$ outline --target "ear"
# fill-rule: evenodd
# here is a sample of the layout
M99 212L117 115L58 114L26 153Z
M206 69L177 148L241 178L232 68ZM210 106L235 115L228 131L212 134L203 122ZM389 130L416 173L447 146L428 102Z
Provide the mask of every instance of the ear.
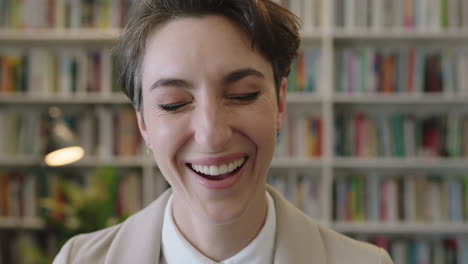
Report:
M280 86L278 92L278 104L277 123L277 129L279 130L285 117L286 113L286 107L287 101L286 103L287 89L287 80L284 76L281 81Z
M148 136L148 134L147 130L146 125L143 119L141 111L135 110L136 117L137 119L138 127L146 145L148 145L149 144L147 134Z

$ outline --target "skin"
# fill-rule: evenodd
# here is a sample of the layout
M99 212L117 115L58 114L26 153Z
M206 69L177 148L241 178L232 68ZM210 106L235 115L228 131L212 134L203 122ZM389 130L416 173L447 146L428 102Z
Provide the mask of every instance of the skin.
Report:
M276 134L280 127L285 112L286 78L282 79L278 101L276 96L272 66L259 52L253 49L247 35L229 20L221 16L211 16L177 18L152 33L148 41L142 64L143 112L136 113L140 130L145 141L152 150L155 159L163 175L173 188L173 218L180 231L189 242L203 254L215 261L221 261L234 255L251 242L262 228L266 217L267 205L265 193L267 172L274 153ZM219 159L228 159L233 155L247 156L240 179L234 186L222 189L209 189L201 183L188 164L207 159L219 166Z

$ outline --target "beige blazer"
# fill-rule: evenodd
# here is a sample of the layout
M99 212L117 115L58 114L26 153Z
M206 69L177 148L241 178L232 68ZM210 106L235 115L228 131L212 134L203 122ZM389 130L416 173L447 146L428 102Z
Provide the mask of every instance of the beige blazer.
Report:
M374 246L353 240L318 224L287 201L279 192L268 186L268 191L272 196L275 202L276 216L276 236L274 258L274 264L380 264L392 264L391 260L385 251ZM164 211L171 192L170 189L147 207L120 224L106 229L88 234L78 235L67 242L56 257L53 264L63 264L67 263L80 264L100 263L111 264L129 263L148 264L160 263L161 249L161 235Z

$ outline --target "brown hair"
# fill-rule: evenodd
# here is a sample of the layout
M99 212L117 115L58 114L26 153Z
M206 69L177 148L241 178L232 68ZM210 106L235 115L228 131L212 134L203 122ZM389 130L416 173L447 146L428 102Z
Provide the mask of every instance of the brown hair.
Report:
M135 109L140 110L142 93L141 74L141 66L149 34L154 30L163 26L175 18L191 16L199 17L212 14L225 16L235 22L248 36L252 42L252 46L259 50L262 55L271 63L273 70L277 95L281 79L289 74L291 62L297 54L300 41L298 30L299 22L296 16L284 8L270 0L140 0L133 7L130 13L121 38L115 49L119 66L120 83L124 92L130 99Z

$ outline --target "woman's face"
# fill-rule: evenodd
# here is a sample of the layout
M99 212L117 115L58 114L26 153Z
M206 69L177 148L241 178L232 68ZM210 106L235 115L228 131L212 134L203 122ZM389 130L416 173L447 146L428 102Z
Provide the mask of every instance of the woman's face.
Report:
M280 100L277 102L271 64L257 51L252 49L251 43L243 32L227 19L219 16L207 16L200 18L180 18L172 21L156 31L149 38L142 66L143 108L143 120L138 112L137 116L141 132L147 144L151 147L160 170L172 187L174 194L174 205L182 204L194 214L204 219L218 223L232 222L241 216L249 206L255 206L265 192L266 175L273 156L277 133L284 112L286 84L284 79L280 89Z

